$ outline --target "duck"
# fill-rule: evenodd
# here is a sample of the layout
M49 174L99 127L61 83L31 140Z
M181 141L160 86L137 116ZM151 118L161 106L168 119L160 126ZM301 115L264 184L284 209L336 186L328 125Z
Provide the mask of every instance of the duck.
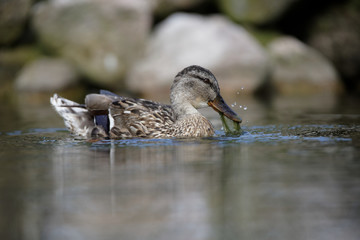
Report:
M89 139L113 139L136 138L189 138L210 137L215 134L214 128L211 122L197 110L206 107L211 107L222 116L224 116L236 123L240 124L242 120L226 103L220 94L220 90L218 82L213 73L209 70L200 66L194 65L185 68L176 75L170 89L170 105L164 104L149 100L126 97L117 95L107 90L102 90L98 93L92 93L85 96L85 104L80 104L59 96L55 93L50 99L50 103L58 114L63 118L65 125L72 134Z

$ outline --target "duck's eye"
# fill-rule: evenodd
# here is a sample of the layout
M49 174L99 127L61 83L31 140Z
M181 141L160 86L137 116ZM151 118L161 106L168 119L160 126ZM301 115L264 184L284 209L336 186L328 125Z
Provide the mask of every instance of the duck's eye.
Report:
M210 84L210 80L207 78L203 77L199 77L200 80L207 84Z

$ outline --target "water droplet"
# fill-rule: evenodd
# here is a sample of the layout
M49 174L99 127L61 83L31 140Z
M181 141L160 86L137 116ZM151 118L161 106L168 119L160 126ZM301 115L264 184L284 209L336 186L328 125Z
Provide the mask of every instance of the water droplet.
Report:
M240 105L239 107L241 110L242 106L242 105Z
M247 110L247 107L245 105L243 109L246 110Z
M244 87L241 87L241 90L244 90Z

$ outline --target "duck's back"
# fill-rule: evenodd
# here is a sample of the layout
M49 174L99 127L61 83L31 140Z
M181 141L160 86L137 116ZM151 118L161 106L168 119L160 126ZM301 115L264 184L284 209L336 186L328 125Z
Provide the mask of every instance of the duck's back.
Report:
M158 103L151 101L140 99L125 98L112 102L109 108L110 132L109 131L110 138L119 138L142 137L158 138L163 137L170 137L173 130L172 126L174 125L175 117L172 108L168 105Z

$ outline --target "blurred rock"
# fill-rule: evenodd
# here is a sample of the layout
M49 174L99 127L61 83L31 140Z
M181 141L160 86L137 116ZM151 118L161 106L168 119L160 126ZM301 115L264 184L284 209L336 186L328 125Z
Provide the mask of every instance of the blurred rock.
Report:
M360 2L357 0L351 0L343 3L343 4L334 6L318 17L315 21L310 32L310 36L308 41L310 45L317 49L328 58L332 61L347 86L348 90L360 92Z
M264 0L217 0L224 13L227 14L231 18L239 22L243 22L255 24L268 24L278 19L292 4L299 0L278 0L274 1Z
M324 92L328 92L332 93L340 89L340 83L336 71L332 65L328 60L315 50L307 46L295 38L289 37L280 37L269 44L268 48L273 64L273 69L272 80L278 92L285 95L298 95Z
M79 75L72 65L65 61L61 59L49 58L41 58L30 63L25 66L20 72L16 80L15 81L16 87L18 90L35 92L48 91L48 92L62 90L77 83L79 79Z
M27 63L36 59L40 57L40 53L36 47L30 46L21 46L16 48L0 49L0 88L3 82L12 82L16 75L23 66Z
M244 87L244 91L253 92L264 82L268 72L268 58L265 52L255 39L250 36L246 30L221 16L216 16L204 17L199 15L178 13L172 15L161 23L155 30L148 45L145 58L134 67L127 79L127 84L131 90L147 94L158 93L163 90L167 93L176 74L184 68L193 64L202 66L211 70L215 75L219 81L222 92L235 93Z
M29 11L32 1L33 0L1 0L0 3L0 45L9 44L13 41L17 39L21 33L25 24Z
M125 73L128 68L143 52L144 45L150 30L151 22L150 8L146 1L142 0L126 1L128 0L108 0L104 1L96 0L78 0L74 1L57 0L49 2L39 2L34 11L34 16L33 25L41 42L48 48L58 53L64 58L75 64L78 69L94 82L101 86L118 88Z

